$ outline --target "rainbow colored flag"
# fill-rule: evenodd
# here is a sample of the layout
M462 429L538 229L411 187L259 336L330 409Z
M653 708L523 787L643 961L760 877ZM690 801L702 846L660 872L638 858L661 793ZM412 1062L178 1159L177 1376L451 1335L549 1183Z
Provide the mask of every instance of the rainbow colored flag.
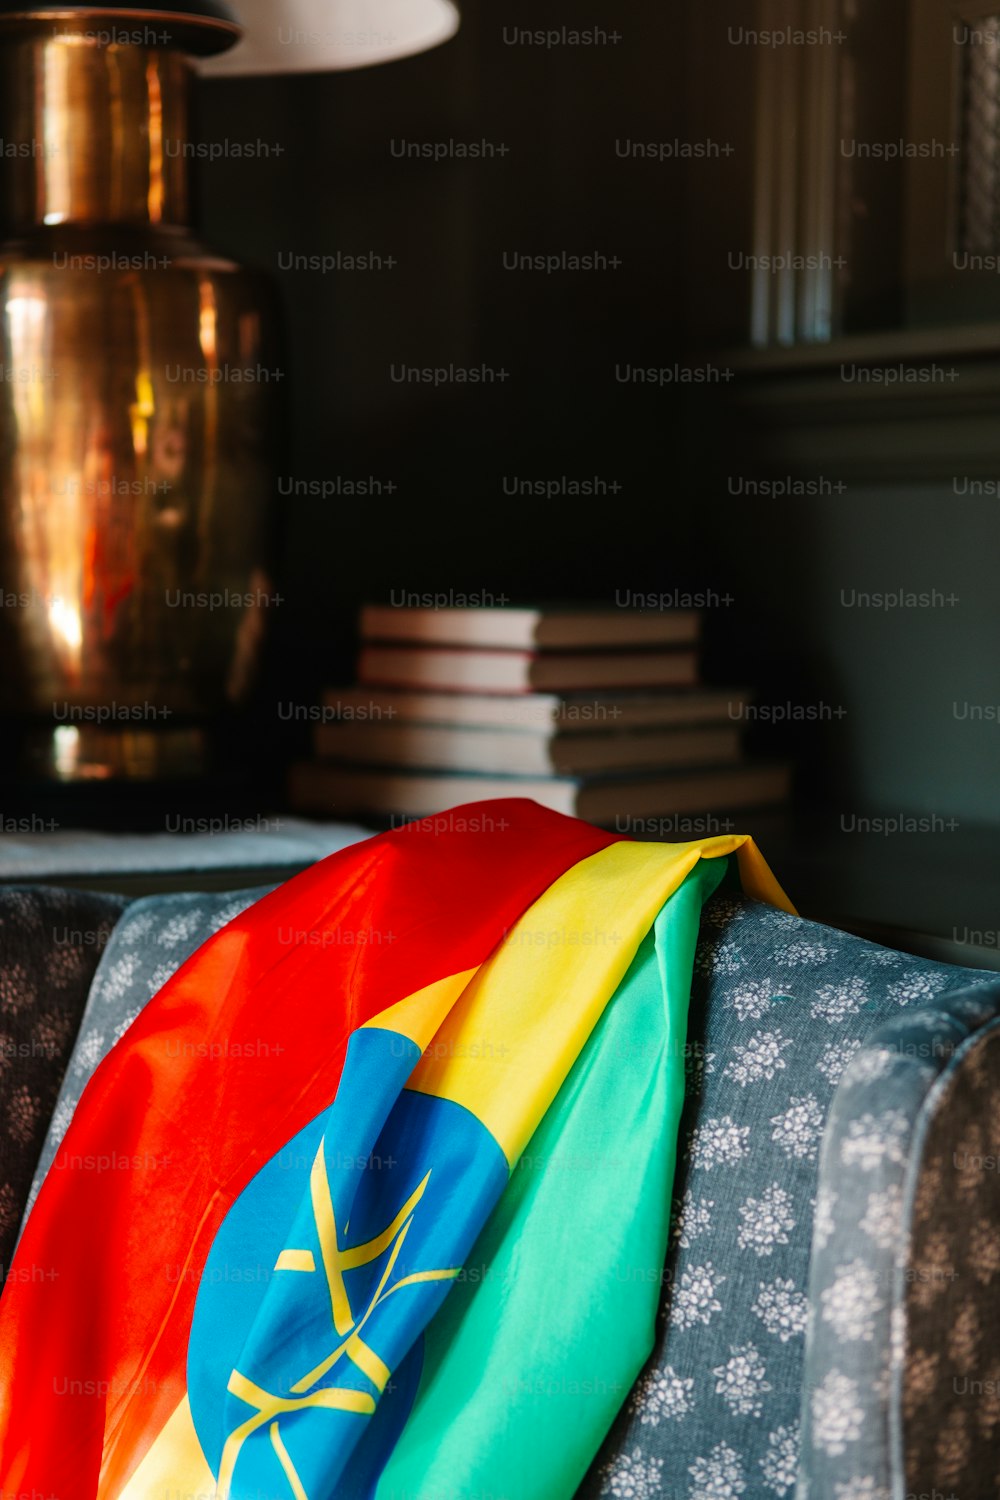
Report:
M206 943L155 997L94 1074L28 1221L0 1305L0 1484L4 1492L73 1500L416 1500L427 1497L553 1500L572 1495L651 1348L663 1264L683 1080L685 1022L699 913L734 854L747 892L790 909L751 841L730 835L682 845L634 844L522 801L479 803L371 839L324 860L253 906Z

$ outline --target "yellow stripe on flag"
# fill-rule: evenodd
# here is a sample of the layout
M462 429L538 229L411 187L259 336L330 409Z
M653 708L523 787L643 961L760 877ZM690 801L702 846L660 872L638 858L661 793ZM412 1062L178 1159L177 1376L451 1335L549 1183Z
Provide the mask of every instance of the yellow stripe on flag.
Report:
M178 1495L199 1500L212 1500L216 1489L216 1480L205 1458L195 1431L188 1399L185 1395L120 1493L120 1500L177 1500Z
M391 1030L409 1038L423 1051L428 1045L456 1001L477 972L475 967L430 984L384 1010L363 1025L366 1027Z
M513 1166L549 1106L665 901L701 859L737 854L742 884L748 895L790 912L794 911L751 839L733 835L684 844L617 843L572 867L528 910L485 964L438 981L392 1005L367 1024L407 1035L423 1051L408 1086L465 1105L491 1131ZM209 1500L216 1492L216 1481L200 1448L186 1396L168 1420L120 1493L120 1500L175 1500L178 1494ZM415 1274L389 1290L423 1279L449 1279L458 1273L453 1269ZM297 1251L283 1269L306 1270ZM258 1426L270 1419L270 1410L253 1419ZM102 1486L100 1500L113 1500Z
M463 1105L492 1132L512 1169L558 1091L666 900L683 882L701 857L720 857L745 848L740 871L751 893L789 910L788 903L756 848L745 838L728 836L684 845L618 842L575 865L550 886L513 928L463 991L412 1073L407 1087Z

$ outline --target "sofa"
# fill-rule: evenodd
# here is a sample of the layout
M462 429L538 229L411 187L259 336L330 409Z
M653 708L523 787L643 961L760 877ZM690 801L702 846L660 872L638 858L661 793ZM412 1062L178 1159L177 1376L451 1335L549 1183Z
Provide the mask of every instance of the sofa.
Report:
M665 1266L619 1266L614 1274L655 1279L662 1286L655 1347L579 1490L580 1497L695 1500L894 1500L921 1495L973 1500L1000 1494L1000 983L995 974L924 961L755 903L727 885L704 910L685 1048L688 1089L681 1130L669 1254ZM167 894L138 900L37 886L0 887L0 1256L7 1269L16 1236L92 1072L156 990L202 942L265 892Z

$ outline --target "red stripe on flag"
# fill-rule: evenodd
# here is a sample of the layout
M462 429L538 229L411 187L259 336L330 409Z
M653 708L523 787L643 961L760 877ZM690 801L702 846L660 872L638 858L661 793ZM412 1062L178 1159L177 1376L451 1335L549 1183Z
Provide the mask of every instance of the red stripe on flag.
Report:
M105 1453L104 1493L115 1495L185 1393L186 1351L199 1274L224 1214L258 1169L334 1098L350 1031L411 992L483 962L507 929L566 869L618 840L521 799L475 804L366 841L313 866L250 909L202 947L161 990L94 1075L29 1220L0 1304L0 1482L6 1492L30 1491L70 1500L94 1500Z

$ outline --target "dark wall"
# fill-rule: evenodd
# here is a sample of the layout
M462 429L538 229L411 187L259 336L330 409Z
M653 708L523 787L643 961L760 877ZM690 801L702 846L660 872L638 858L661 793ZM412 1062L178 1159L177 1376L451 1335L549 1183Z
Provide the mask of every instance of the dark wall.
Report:
M284 596L269 695L312 703L323 685L351 677L357 605L400 590L611 599L631 593L709 589L707 672L717 680L754 684L765 702L825 705L844 714L826 722L754 729L752 747L798 758L800 797L835 809L896 804L1000 822L1000 757L949 713L952 698L992 704L1000 690L984 638L996 621L989 571L1000 537L995 509L968 507L956 527L945 496L891 480L821 502L747 500L729 493L730 479L751 473L746 430L734 420L729 383L641 385L618 378L625 367L724 370L728 353L747 339L748 281L726 265L730 248L749 248L752 218L754 49L728 45L727 28L747 20L745 5L619 5L603 46L508 46L511 27L565 26L564 14L499 15L480 0L467 0L460 36L435 52L389 66L336 75L203 83L198 94L202 138L276 139L285 153L269 162L231 160L201 169L201 222L208 238L275 275L286 314L290 397L288 479L342 484L371 476L395 489L372 497L281 498ZM869 274L849 308L851 327L892 324L901 311L890 290L900 227L899 181L862 183L852 241ZM841 588L921 588L929 583L962 593L966 603L947 620L854 614L840 605ZM547 275L504 270L504 252L616 255L618 269ZM479 386L395 384L389 367L454 365L507 371L507 379ZM393 256L392 270L319 273L279 271L281 255L337 253ZM598 478L608 491L594 499L505 495L504 482L558 480ZM398 158L402 142L485 142L506 152L479 160ZM885 132L904 105L898 67L857 128ZM623 156L628 141L667 145L664 161ZM706 160L669 154L675 142L714 143Z
M290 399L289 477L334 483L374 477L395 490L368 498L282 498L285 663L303 693L351 673L353 616L360 602L400 589L607 598L620 589L671 589L697 571L690 542L692 474L683 394L617 381L616 366L673 364L687 295L680 274L684 163L623 159L622 141L670 141L683 134L684 48L678 8L633 3L617 7L604 45L545 48L508 44L514 27L565 26L565 13L508 15L469 0L457 39L432 53L387 66L334 75L201 83L198 98L202 139L276 139L286 151L268 162L227 160L200 170L200 221L207 239L276 275L286 316ZM393 256L392 269L321 273L279 271L279 256L338 252ZM617 256L618 268L548 274L504 269L504 253ZM480 385L396 383L389 368L402 365L485 367L508 376ZM570 495L513 497L503 492L515 479L537 481L598 479L605 491L594 504ZM484 142L502 153L477 160L399 158L402 142Z

